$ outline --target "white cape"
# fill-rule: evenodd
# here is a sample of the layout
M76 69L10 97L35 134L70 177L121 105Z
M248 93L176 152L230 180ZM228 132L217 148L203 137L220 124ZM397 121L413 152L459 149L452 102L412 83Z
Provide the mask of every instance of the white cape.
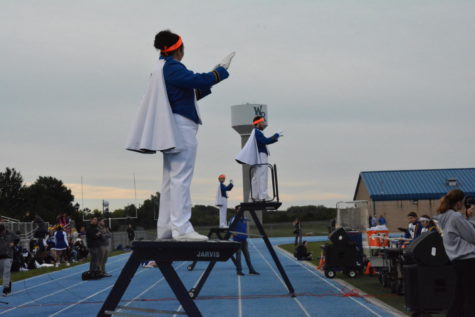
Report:
M262 163L258 150L257 143L255 135L255 127L252 131L250 136L248 140L235 159L238 163L243 164L251 165L262 164Z
M216 196L216 200L215 205L218 206L223 206L226 202L226 197L223 197L221 191L221 184L219 184Z
M155 153L158 151L165 151L173 149L177 147L177 133L175 121L172 113L166 89L163 73L164 60L159 60L154 67L150 77L146 93L138 110L127 140L126 149L143 153Z

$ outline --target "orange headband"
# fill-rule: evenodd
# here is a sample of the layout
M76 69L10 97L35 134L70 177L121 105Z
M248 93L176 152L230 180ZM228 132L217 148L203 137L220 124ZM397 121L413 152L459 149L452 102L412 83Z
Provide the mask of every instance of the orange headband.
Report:
M265 119L263 118L259 118L261 119L258 119L254 121L253 120L253 125L255 125L261 122L265 121Z
M182 36L179 36L178 41L170 47L164 46L164 49L161 50L161 53L166 53L177 50L183 43L181 37Z

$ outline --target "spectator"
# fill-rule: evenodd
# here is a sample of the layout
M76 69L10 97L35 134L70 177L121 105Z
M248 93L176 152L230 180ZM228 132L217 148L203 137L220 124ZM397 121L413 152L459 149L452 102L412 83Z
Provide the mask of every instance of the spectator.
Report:
M69 246L67 233L64 231L62 226L58 225L56 230L54 234L54 247L53 245L52 249L54 252L54 254L56 262L55 267L58 268L62 260L66 263L66 267L70 265L66 258L66 252Z
M419 222L420 222L422 227L421 232L421 234L427 232L437 231L436 228L434 221L427 215L423 215L419 218Z
M230 228L237 233L233 233L233 240L241 243L241 247L236 253L237 271L237 275L245 275L242 271L241 260L241 252L244 254L245 260L249 270L249 275L260 275L254 268L251 262L248 248L247 235L247 224L248 220L242 216L236 224L234 228ZM234 220L238 213L240 207L238 204L235 208L236 215L230 220L230 224L232 224Z
M85 226L81 226L79 232L78 231L78 236L83 242L86 247L87 247L86 233L86 229Z
M447 255L452 262L455 272L455 293L453 296L452 302L447 313L447 317L458 316L474 316L475 312L475 302L472 297L475 292L475 229L472 225L460 212L464 205L465 194L457 188L448 192L440 201L440 205L437 210L439 214L436 218L443 230L443 242Z
M386 219L382 216L384 215L380 215L378 220L378 224L381 225L386 225L387 223Z
M298 246L301 242L302 236L302 232L301 223L299 219L300 218L295 218L295 220L293 222L294 230L293 235L294 233L295 237L294 245Z
M86 235L87 243L91 257L90 264L90 272L98 273L100 270L100 250L102 238L102 235L98 227L98 217L94 217L90 219L90 224L87 230Z
M14 243L13 248L12 266L11 269L12 272L24 271L28 271L27 266L27 265L23 256L23 248L20 244L20 238L21 234L20 230L15 232L16 238L13 242Z
M98 227L101 233L102 237L100 241L100 252L99 269L103 277L110 277L111 275L106 272L105 267L108 258L109 244L112 235L107 225L104 220L105 219L101 219L98 223Z
M44 243L44 239L45 239L48 233L48 227L47 225L41 217L36 213L34 218L33 223L36 227L34 233L34 237L38 239L40 243L40 248L44 248L45 247Z
M295 249L294 256L299 260L304 260L311 261L312 259L312 253L308 252L308 248L307 241L303 241L303 243L296 247L298 248Z
M74 255L75 257L73 258L77 261L85 260L89 252L84 244L82 239L77 238L73 245Z
M376 227L377 225L377 220L376 216L373 215L371 218L371 227Z
M131 223L130 225L129 223L127 230L127 232L130 245L135 238L135 234L134 230Z
M7 230L3 224L0 224L0 273L2 273L3 279L3 296L7 296L11 291L11 268L13 260L13 250L14 242L17 238L16 234L11 233Z
M420 222L418 221L418 217L416 213L415 212L411 212L407 214L408 222L408 226L407 230L405 234L405 238L412 239L414 239L421 235L422 226Z

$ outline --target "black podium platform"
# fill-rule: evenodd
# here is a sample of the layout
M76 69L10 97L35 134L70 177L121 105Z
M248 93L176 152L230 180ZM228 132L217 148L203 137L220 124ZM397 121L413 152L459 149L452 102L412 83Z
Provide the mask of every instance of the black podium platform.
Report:
M133 316L135 315L114 312L138 268L141 262L152 260L156 262L158 267L188 316L197 317L202 316L196 305L180 279L172 265L173 261L209 261L212 263L219 261L226 261L240 248L240 243L231 241L214 240L202 242L165 240L159 240L155 241L135 241L132 245L132 253L119 276L97 316L101 317L117 315L128 316ZM120 307L120 308L134 311L164 313L171 313L176 314L176 312L170 312L150 309L146 310L138 308L126 307L128 308ZM207 279L202 280L202 284Z
M221 240L228 240L230 239L225 239L225 237L229 230L229 228L223 228L215 227L210 229L207 235L209 239L213 239L213 236L218 239ZM195 267L197 263L197 261L195 261L186 267L190 271L192 271ZM237 264L236 260L233 255L230 257L233 262L233 263L237 268ZM195 289L192 289L190 292L193 294ZM193 298L196 297L192 295L192 299Z

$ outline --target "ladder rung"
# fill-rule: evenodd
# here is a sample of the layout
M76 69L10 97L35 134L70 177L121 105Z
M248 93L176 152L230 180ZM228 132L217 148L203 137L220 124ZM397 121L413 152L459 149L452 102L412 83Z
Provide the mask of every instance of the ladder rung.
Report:
M156 313L169 314L188 315L184 312L180 312L168 310L161 310L146 308L142 308L126 306L117 306L117 309L128 310L144 312Z

